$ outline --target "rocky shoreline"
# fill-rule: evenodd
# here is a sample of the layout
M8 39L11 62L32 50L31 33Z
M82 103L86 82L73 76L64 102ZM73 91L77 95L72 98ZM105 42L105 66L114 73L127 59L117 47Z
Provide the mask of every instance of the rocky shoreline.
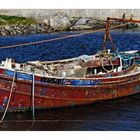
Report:
M67 31L84 30L95 29L104 28L106 23L106 21L104 20L96 19L92 17L83 18L81 17L67 17L69 16L63 13L56 13L56 14L49 18L50 19L45 19L41 21L37 21L39 22L36 24L28 24L24 25L22 24L8 25L4 25L0 27L0 36L15 35L25 35L29 34L46 33L60 31ZM139 26L138 24L134 24L129 27L130 28L138 28ZM116 22L112 22L111 25L117 25L121 23ZM132 26L134 27L131 27Z

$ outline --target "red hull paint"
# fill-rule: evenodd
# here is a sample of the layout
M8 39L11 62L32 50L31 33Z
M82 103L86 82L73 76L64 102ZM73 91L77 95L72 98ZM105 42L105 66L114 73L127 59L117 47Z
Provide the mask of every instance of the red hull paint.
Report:
M59 107L76 105L83 104L92 103L99 100L103 100L122 97L125 96L137 93L140 91L140 75L139 73L134 75L116 78L101 79L101 85L84 86L62 85L52 84L48 84L40 82L35 81L35 108L43 108L41 109L48 108ZM9 111L24 110L28 110L26 109L32 108L32 81L16 80L15 83L9 107ZM4 110L4 108L10 92L11 83L12 79L8 77L3 75L4 76L0 76L0 104L1 110Z

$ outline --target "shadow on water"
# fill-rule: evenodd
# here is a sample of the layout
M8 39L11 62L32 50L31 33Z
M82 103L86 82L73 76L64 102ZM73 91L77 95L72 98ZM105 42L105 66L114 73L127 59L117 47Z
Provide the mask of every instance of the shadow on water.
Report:
M56 131L63 130L140 130L140 94L135 95L119 99L104 101L88 105L76 106L64 108L51 109L43 110L36 110L36 119L32 124L32 112L7 113L6 117L4 121L0 126L0 130L46 130L58 130ZM0 61L4 60L8 57L9 58L15 58L19 62L25 62L31 60L40 60L44 61L49 60L62 59L74 57L84 54L88 54L89 55L93 54L102 49L103 33L97 33L93 35L91 34L85 36L85 35L60 41L55 41L52 43L43 43L34 45L30 45L11 49L2 49L0 52ZM140 42L139 40L140 36L140 32L131 33L133 32L112 32L113 39L116 45L120 51L126 50L137 49L139 50ZM67 33L46 34L38 35L21 36L9 37L0 37L0 46L3 46L28 42L41 40L58 37L70 34L74 34L72 33L65 32Z
M8 113L4 121L0 126L0 130L19 130L23 131L30 130L34 131L35 130L39 131L44 130L51 131L72 130L92 130L96 131L101 130L105 131L118 130L140 130L140 98L140 94L135 94L137 95L133 95L126 97L112 100L102 101L87 105L76 106L70 107L60 108L41 110L36 110L35 115L36 113L36 118L34 122L32 122L32 112L24 112L12 113Z

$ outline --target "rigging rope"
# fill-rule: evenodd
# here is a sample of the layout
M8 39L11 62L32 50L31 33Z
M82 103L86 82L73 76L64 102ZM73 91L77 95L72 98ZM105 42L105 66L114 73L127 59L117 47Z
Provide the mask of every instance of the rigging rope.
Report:
M5 109L2 117L0 121L1 124L4 119L6 115L9 105L11 98L11 97L13 90L15 80L16 76L16 71L15 69L13 79L11 87L8 101Z
M54 41L58 40L62 40L63 39L75 37L88 34L99 32L103 31L107 28L102 28L104 29L100 29L92 31L82 33L66 36L61 37L50 39L44 40L32 42L25 43L13 45L7 46L1 46L0 49L12 48L24 46L29 45L37 44L41 43ZM110 29L114 29L120 27L122 27L128 24L129 23L124 23L126 24L122 24L110 27Z

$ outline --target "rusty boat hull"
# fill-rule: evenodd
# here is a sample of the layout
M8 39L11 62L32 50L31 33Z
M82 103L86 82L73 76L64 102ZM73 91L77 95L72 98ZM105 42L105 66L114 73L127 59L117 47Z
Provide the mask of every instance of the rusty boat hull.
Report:
M84 104L92 103L100 100L104 100L122 97L134 94L140 92L140 70L138 66L133 66L129 71L124 74L125 72L124 71L122 75L117 75L117 74L114 76L110 74L100 77L96 78L77 78L71 79L73 78L57 78L47 77L42 79L42 77L36 76L35 75L34 89L35 93L34 94L34 101L35 109L43 109L61 107L77 105ZM17 72L15 81L8 109L8 111L23 111L28 110L32 108L32 75L20 73ZM9 95L11 87L12 79L13 79L14 71L8 70L0 69L0 110L2 111L4 110L9 98Z

